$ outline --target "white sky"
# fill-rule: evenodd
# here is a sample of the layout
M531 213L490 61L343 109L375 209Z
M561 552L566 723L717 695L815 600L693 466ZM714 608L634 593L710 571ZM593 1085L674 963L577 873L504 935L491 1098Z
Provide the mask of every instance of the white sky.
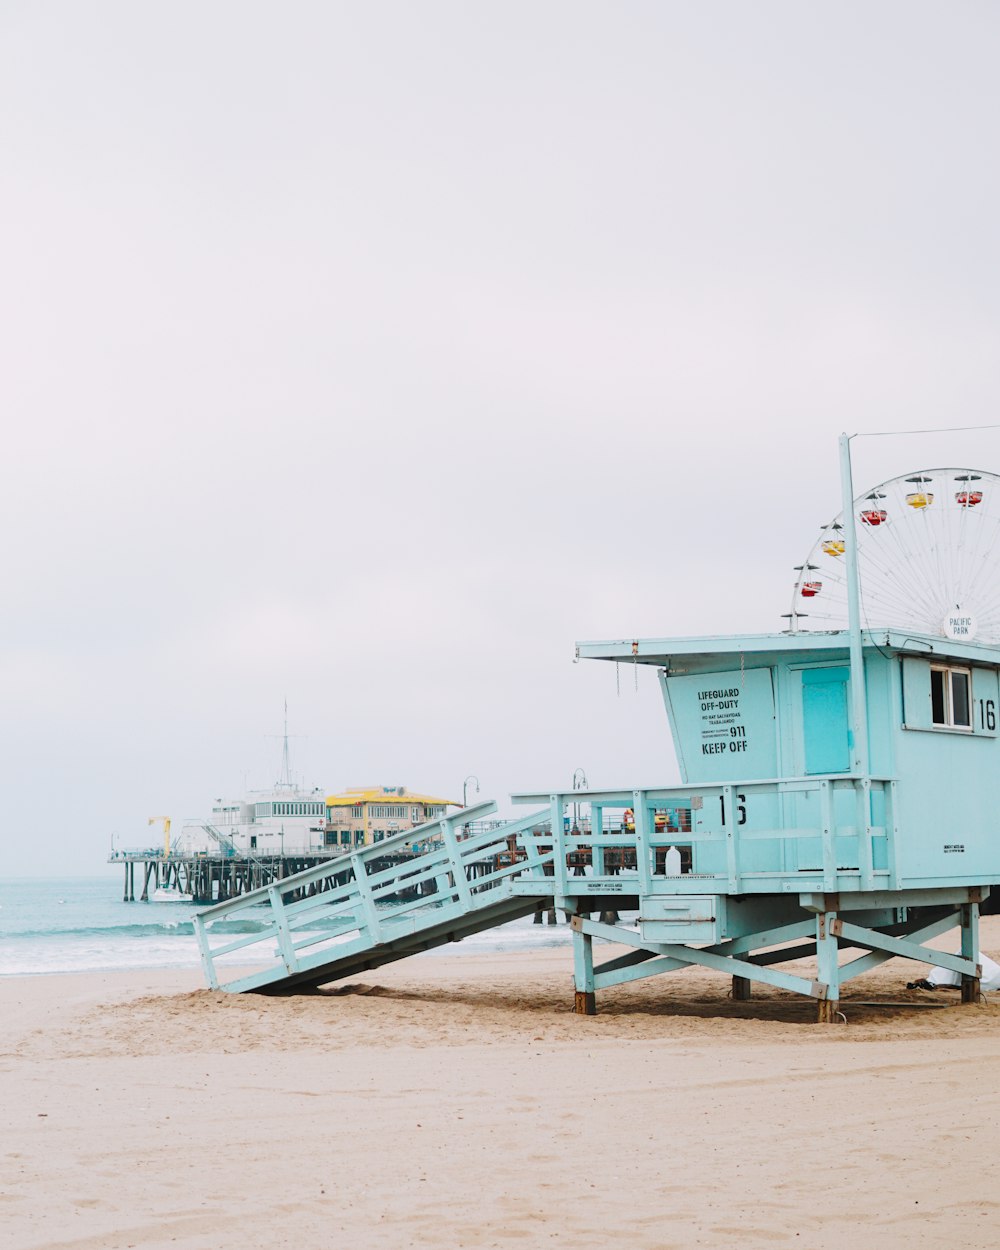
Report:
M626 2L76 3L0 0L0 367L4 596L1 657L4 873L99 872L110 844L145 845L149 815L203 815L216 797L276 779L283 698L289 702L296 772L328 790L371 781L461 797L463 777L478 774L482 798L563 786L581 766L594 786L666 783L677 776L653 673L623 674L619 697L612 665L571 664L574 640L776 629L817 528L839 510L837 433L990 422L998 419L1000 10L985 3ZM997 433L858 443L856 486L942 462L1000 469Z

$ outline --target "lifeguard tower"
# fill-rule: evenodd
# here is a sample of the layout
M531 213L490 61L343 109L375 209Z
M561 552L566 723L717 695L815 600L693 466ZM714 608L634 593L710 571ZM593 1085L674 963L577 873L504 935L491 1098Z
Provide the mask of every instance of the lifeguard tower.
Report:
M599 811L627 802L635 815L639 843L650 849L637 859L639 924L634 932L575 915L577 1009L593 1011L595 989L693 964L732 972L735 997L747 997L753 979L816 996L824 1020L834 1008L843 982L898 954L961 972L965 998L978 998L977 906L1000 875L996 780L1000 756L996 726L1000 656L991 648L888 631L869 634L863 648L866 716L871 768L855 769L856 741L851 729L852 669L847 638L840 632L579 645L581 657L656 665L685 785L663 790L589 796ZM595 936L631 945L636 952L594 970L591 942ZM962 928L962 956L927 951L921 944L957 924ZM808 980L768 966L816 951L817 976ZM664 875L667 844L685 850L680 875ZM837 951L849 945L866 952L841 967Z
M371 872L363 851L202 913L196 924L210 985L219 986L226 959L251 959L263 940L272 946L270 964L223 987L273 991L334 980L554 904L568 915L574 930L575 1009L591 1015L600 989L696 965L730 974L735 998L749 998L753 981L813 997L822 1022L836 1018L842 984L898 955L958 972L964 1001L979 1001L978 907L1000 875L1000 739L997 726L1000 660L1000 582L991 574L1000 555L1000 479L966 469L929 470L896 479L854 499L847 439L842 441L844 511L825 528L797 577L787 631L765 635L579 643L578 657L656 668L681 772L681 784L658 788L514 795L537 808L522 820L488 828L476 822L495 808L487 803L428 826L435 843L402 870ZM272 924L258 934L218 944L211 925L263 900L271 905ZM925 944L958 925L960 952L936 952ZM628 949L599 964L593 959L595 937ZM812 975L776 966L809 956L816 960ZM920 558L919 600L913 599L911 547Z

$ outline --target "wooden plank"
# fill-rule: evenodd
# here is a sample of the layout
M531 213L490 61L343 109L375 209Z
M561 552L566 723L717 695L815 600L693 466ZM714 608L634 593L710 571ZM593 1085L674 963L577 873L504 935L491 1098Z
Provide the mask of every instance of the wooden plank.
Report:
M968 959L927 948L912 940L893 937L839 920L832 926L835 936L843 937L856 945L868 947L872 949L938 966L966 975L976 975L977 965Z

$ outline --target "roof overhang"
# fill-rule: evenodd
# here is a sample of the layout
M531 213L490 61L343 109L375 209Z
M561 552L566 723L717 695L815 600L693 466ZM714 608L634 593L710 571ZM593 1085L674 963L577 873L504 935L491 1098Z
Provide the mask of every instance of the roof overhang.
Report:
M669 669L679 662L700 666L729 657L755 658L759 663L772 656L776 659L847 653L850 645L848 630L834 631L691 637L668 639L629 639L598 642L577 642L576 658L609 660L650 665ZM875 630L862 633L864 649L945 658L1000 666L1000 647L977 643L964 643L940 636L919 635L899 630Z

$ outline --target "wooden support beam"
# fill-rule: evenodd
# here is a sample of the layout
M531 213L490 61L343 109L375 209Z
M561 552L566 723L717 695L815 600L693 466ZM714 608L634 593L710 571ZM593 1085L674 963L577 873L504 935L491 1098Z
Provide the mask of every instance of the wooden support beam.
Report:
M816 983L788 973L753 964L746 960L718 954L715 948L696 948L678 944L648 943L636 931L612 926L606 926L574 915L570 920L574 930L646 950L655 957L635 967L623 966L620 960L608 961L615 965L616 971L606 972L603 964L595 969L596 988L620 984L692 965L702 966L734 976L741 976L795 992L813 996L816 992Z
M574 965L575 999L575 1010L577 1014L596 1015L595 978L592 939L591 935L574 925L572 937Z
M970 961L964 955L958 956L922 947L911 938L903 939L841 921L835 916L831 916L830 932L854 945L928 963L949 969L963 975L968 974ZM975 966L978 956L973 956L971 961Z
M915 949L927 941L955 927L956 914L949 910L946 915L940 917L916 930L909 930L907 925L893 926L892 937L904 937ZM894 951L869 949L868 953L851 960L840 966L840 978L842 983L877 967L900 952ZM841 947L851 945L847 939L841 939ZM921 958L915 953L908 956L912 958Z
M833 1023L839 1008L840 988L840 975L838 953L839 948L836 931L839 924L837 914L833 911L816 914L817 995L820 1001L817 1017L818 1023Z
M820 998L817 1003L817 1023L822 1024L832 1024L837 1022L837 1016L839 1012L839 1000L827 998Z
M733 976L732 981L732 997L734 1001L749 1001L752 997L752 982L747 978L740 976Z
M961 1000L963 1004L978 1004L981 996L981 965L979 961L979 905L974 901L960 907L961 941L961 951L963 958L971 962L976 967L975 975L970 975L963 971L961 975Z

